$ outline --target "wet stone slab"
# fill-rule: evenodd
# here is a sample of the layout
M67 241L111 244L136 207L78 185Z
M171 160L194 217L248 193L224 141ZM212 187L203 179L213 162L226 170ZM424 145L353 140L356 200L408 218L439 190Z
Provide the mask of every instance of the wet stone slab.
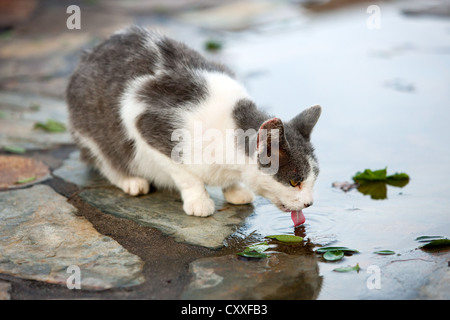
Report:
M216 213L212 216L204 218L189 216L184 213L181 199L178 193L155 191L147 195L136 197L130 196L109 184L99 173L79 160L79 151L72 153L59 169L55 170L53 174L64 180L74 183L81 187L90 187L79 193L81 199L105 213L118 217L132 220L144 226L156 228L166 234L174 237L178 241L210 248L219 248L223 246L223 242L243 224L246 217L253 213L254 209L253 205L245 205L237 206L229 204L224 200L221 190L217 188L208 188L210 194L216 205Z
M93 187L110 186L109 182L97 171L79 160L80 156L80 151L75 151L70 154L68 159L64 161L63 165L59 168L54 171L53 175L82 187Z
M237 230L243 223L245 218L253 212L253 205L236 206L227 204L216 190L210 190L211 197L215 202L217 212L213 215L205 218L189 216L184 213L180 196L172 193L156 191L145 196L135 197L130 196L115 188L84 189L79 195L84 201L106 213L122 218L130 219L144 226L156 228L166 234L172 236L178 241L215 249L223 246L224 240Z
M182 299L212 299L231 300L249 299L253 300L270 299L316 299L321 287L322 278L319 274L319 269L316 259L313 255L302 256L290 255L283 253L276 253L265 259L248 260L234 255L198 259L190 264L189 271L192 276L192 280L187 289L182 295Z
M68 131L57 133L52 133L39 129L34 128L36 123L41 122L45 122L50 119L67 125L68 119L68 113L66 105L63 100L45 97L40 95L9 92L0 92L0 149L6 146L10 146L19 147L27 149L43 149L50 148L56 145L74 143Z
M71 274L67 273L68 266L74 266L80 267L81 283L81 289L102 290L115 287L127 287L143 283L145 279L142 274L143 263L140 258L130 253L114 240L97 232L89 221L75 215L76 208L67 203L66 199L58 194L49 187L44 185L38 185L28 189L0 192L0 273L12 275L20 278L29 279L64 285Z

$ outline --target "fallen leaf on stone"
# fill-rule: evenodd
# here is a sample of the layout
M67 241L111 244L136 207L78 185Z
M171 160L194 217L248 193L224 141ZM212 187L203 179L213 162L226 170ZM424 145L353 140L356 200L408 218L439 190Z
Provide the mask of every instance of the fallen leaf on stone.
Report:
M3 150L4 150L11 153L20 154L24 154L26 151L26 149L21 147L15 146L3 146Z
M47 166L41 162L33 159L15 155L0 155L0 189L8 189L19 188L45 180L50 176L50 172Z
M216 40L209 40L205 42L205 48L207 51L211 51L214 52L219 50L222 49L223 46L222 43Z
M15 183L18 184L23 184L31 182L37 179L36 178L35 176L31 176L33 177L24 178L16 181Z
M66 131L66 127L63 123L50 119L44 123L40 122L36 123L34 128L37 129L42 129L48 132L55 133L65 132Z

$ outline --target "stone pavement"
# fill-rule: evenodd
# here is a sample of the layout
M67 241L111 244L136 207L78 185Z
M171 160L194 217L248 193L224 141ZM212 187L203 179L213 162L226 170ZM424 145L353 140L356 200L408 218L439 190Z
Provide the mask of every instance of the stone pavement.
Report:
M234 206L226 203L219 189L208 188L216 205L216 214L207 218L190 217L183 213L179 195L154 190L148 195L135 198L124 194L79 160L79 154L68 132L49 132L35 127L36 123L51 120L67 124L67 112L64 100L64 92L68 77L75 67L80 51L94 45L113 32L132 23L159 29L176 38L184 41L212 59L225 60L220 51L212 53L205 49L205 41L250 28L255 31L266 30L274 23L302 25L307 18L301 1L238 0L232 1L185 0L167 1L85 1L80 5L82 14L81 30L66 29L67 7L72 1L38 1L33 13L23 12L26 18L12 28L0 24L3 31L0 35L0 175L0 237L0 299L271 299L316 299L324 280L319 271L319 257L312 252L313 246L309 241L295 247L271 242L271 258L256 261L239 258L236 254L247 245L261 240L258 236L240 233L241 227L257 215L257 210L268 203L259 197L253 205ZM425 279L418 298L448 299L448 271L443 271L437 263L431 270L439 270L431 277ZM342 0L326 4L322 1L308 1L308 8L320 11L348 1ZM81 290L69 289L76 281L77 269L80 274ZM400 274L396 264L387 264L386 270L395 275ZM411 273L415 272L416 261L411 261ZM395 296L399 287L395 285L391 296ZM417 259L415 252L409 260Z
M79 155L68 132L49 132L35 127L36 123L51 120L67 124L67 112L64 100L64 92L68 77L74 68L81 50L91 46L118 29L133 22L162 29L191 39L202 49L197 39L207 39L205 28L211 30L241 29L294 14L285 4L279 5L273 2L237 1L224 4L218 2L185 0L123 3L119 1L96 1L82 6L82 31L70 31L65 26L67 1L41 3L18 24L2 33L0 40L0 161L0 172L9 172L10 180L4 182L0 195L0 299L57 298L111 298L196 299L287 298L284 287L290 287L291 298L314 298L320 286L317 264L313 256L306 258L281 253L273 255L268 262L256 262L238 258L235 254L246 245L238 238L231 237L254 211L254 205L233 206L225 202L220 190L209 189L216 204L217 214L207 218L190 217L183 213L179 195L155 191L146 196L130 197L112 186L96 172L79 161ZM308 293L291 284L297 277L311 277L315 279ZM79 270L81 290L69 290ZM38 164L46 168L47 175L35 176ZM239 239L231 246L225 246L227 239ZM190 25L199 23L203 30ZM256 287L265 288L257 294ZM229 15L237 12L232 21ZM286 267L290 272L279 272ZM276 10L280 15L271 15Z

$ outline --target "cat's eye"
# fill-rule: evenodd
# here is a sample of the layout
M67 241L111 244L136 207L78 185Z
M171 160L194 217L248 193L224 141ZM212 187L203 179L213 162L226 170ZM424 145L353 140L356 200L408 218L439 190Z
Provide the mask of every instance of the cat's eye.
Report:
M300 185L300 182L292 180L290 180L290 184L292 187L296 187Z

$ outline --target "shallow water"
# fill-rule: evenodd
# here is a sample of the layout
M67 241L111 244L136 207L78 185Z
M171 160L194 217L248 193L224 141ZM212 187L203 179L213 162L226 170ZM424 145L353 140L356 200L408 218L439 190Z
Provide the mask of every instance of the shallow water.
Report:
M254 99L271 113L287 121L309 105L322 104L323 112L312 136L321 170L316 186L314 206L304 210L306 221L304 226L294 229L290 215L279 211L265 199L258 199L255 211L240 232L245 235L294 234L301 235L319 245L331 244L359 249L360 253L332 263L319 259L320 272L324 279L318 299L351 298L423 298L421 287L427 283L429 275L437 270L445 270L450 253L430 254L416 249L420 244L413 239L422 235L437 235L450 236L450 150L449 146L450 130L448 123L450 116L450 20L428 17L418 18L402 16L397 4L382 5L382 30L369 30L366 26L367 15L365 6L318 16L311 16L302 23L286 23L263 32L248 31L227 39L223 57L242 77ZM354 174L367 168L374 170L387 167L388 174L404 171L411 176L410 182L403 188L387 186L387 200L374 200L354 189L346 193L330 186L336 181L350 181ZM367 283L372 265L381 269L381 289L371 289ZM363 269L358 273L341 274L331 271L337 267L357 264ZM380 256L372 253L382 249L394 250L398 255Z

